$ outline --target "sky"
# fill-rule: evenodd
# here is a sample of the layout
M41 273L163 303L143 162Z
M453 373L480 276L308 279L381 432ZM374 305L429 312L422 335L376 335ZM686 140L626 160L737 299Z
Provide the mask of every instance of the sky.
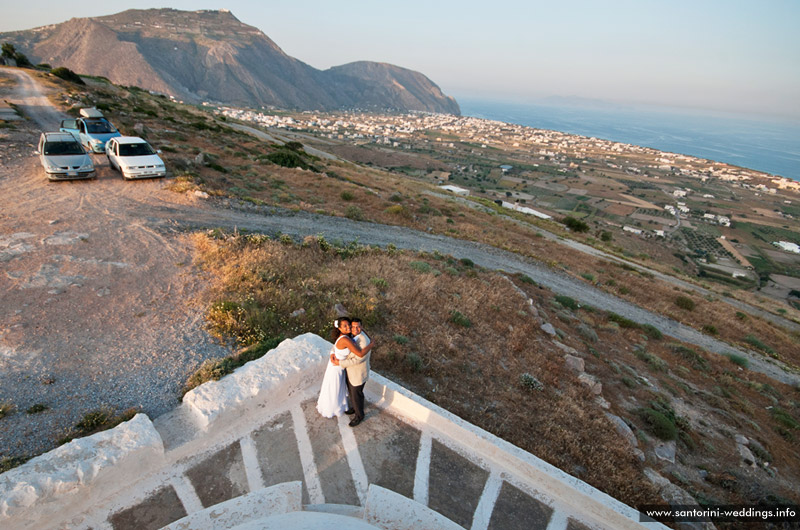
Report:
M169 4L158 2L68 2L50 0L4 1L0 33L65 21L73 17L101 16L132 8L168 7L187 10L227 8L242 22L259 28L290 55L320 69L359 60L386 62L423 72L449 96L529 103L547 97L587 98L626 104L645 104L800 120L800 0L642 0L482 1L462 0L385 2L358 0L271 1L233 0L221 4L202 1L171 0Z

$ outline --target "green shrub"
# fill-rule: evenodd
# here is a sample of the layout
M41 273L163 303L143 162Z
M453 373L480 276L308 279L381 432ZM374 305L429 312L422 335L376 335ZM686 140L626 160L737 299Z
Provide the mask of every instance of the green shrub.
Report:
M393 340L398 344L403 345L408 343L410 339L407 337L403 335L399 334L395 334L394 336L393 334Z
M26 410L27 414L34 414L42 412L48 410L49 408L48 406L44 404L39 403L33 405Z
M718 333L716 326L708 324L702 327L702 331L710 335L717 335Z
M575 310L579 309L579 305L577 301L570 297L562 295L556 295L555 299L558 303L564 307L574 311Z
M433 271L433 267L426 262L420 261L413 261L408 265L413 269L418 272L423 273L429 273Z
M632 329L636 329L640 327L640 324L615 313L611 312L608 315L608 319L613 322L617 323L621 328Z
M296 152L304 152L303 145L301 142L295 141L289 141L291 142L287 142L284 146L285 148Z
M643 408L638 410L638 414L640 418L644 423L648 431L655 436L663 440L673 440L677 438L678 431L674 422L664 414L652 408Z
M228 173L227 169L221 165L215 162L211 161L210 161L206 163L206 166L217 171L221 173Z
M308 166L299 154L292 150L283 148L267 155L266 159L275 164L284 167L291 168L295 168L299 167L304 169L308 169Z
M416 353L412 352L405 355L405 360L407 364L413 372L418 372L422 370L424 366L423 359Z
M785 410L778 407L772 407L771 412L774 420L784 427L794 430L800 430L800 424L790 413Z
M740 355L734 354L727 354L727 358L733 363L743 368L748 368L749 364L749 360L745 357Z
M543 391L543 384L539 380L529 373L526 372L520 375L520 382L526 389L538 391Z
M696 306L695 302L691 298L684 296L678 296L675 301L675 305L680 308L685 310L690 311L694 310Z
M471 327L471 323L469 319L464 315L456 310L452 310L450 316L450 322L463 327L467 328Z
M346 190L341 192L340 196L342 200L349 201L353 200L355 196L354 195L351 191Z
M50 71L51 74L55 76L70 82L81 85L86 85L79 75L67 68L63 67L59 67Z
M87 433L95 430L107 423L113 416L113 410L109 408L102 408L86 413L83 417L76 425L79 430Z
M347 206L345 213L345 217L354 220L359 221L363 221L365 218L363 211L359 207L354 205Z
M659 329L654 326L650 324L645 324L641 326L648 338L655 340L659 340L663 338L663 334Z
M583 278L591 283L594 283L596 279L595 275L594 275L590 273L582 273L581 276Z
M385 209L385 213L395 215L407 216L407 211L403 205L397 204L389 207Z
M774 355L775 351L770 347L764 343L757 337L751 334L750 334L745 337L744 341L750 345L770 355Z
M467 258L462 258L459 260L462 265L466 267L471 268L474 266L474 262L471 259Z
M641 348L635 348L634 351L634 355L641 360L645 362L655 371L666 371L667 367L668 367L667 363L657 356L649 353L645 350Z
M600 239L604 242L608 242L612 241L613 237L611 232L607 231L603 231L600 235Z
M9 470L19 466L23 464L28 461L31 457L2 457L0 460L0 474L4 473Z
M388 283L385 279L381 278L374 277L370 279L370 281L373 285L379 289L385 289L388 287Z
M519 275L519 280L523 283L527 284L536 285L536 283L533 279L528 276L524 274L520 274L522 275Z
M577 219L570 216L566 216L562 221L564 225L568 227L572 231L581 233L589 231L589 226L586 222Z
M696 351L681 344L674 343L670 345L672 350L683 358L691 363L694 367L707 372L709 368L708 361L704 358Z

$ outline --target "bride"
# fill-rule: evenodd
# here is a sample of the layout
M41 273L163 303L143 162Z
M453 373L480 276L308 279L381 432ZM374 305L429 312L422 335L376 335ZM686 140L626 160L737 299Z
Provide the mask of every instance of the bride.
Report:
M344 369L335 365L329 360L327 364L317 404L317 410L322 416L327 418L338 417L347 410L347 390L345 379ZM371 344L362 349L350 338L351 322L349 318L344 317L334 321L335 330L333 330L334 340L333 354L339 360L345 359L351 352L362 358L371 348Z

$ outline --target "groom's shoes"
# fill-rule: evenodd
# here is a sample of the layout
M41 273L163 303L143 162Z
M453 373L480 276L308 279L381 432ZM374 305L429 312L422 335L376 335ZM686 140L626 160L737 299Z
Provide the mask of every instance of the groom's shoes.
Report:
M357 418L356 418L349 422L349 426L352 427L354 427L360 424L362 420L363 419Z
M356 411L352 408L350 408L345 411L345 414L350 415L354 414L355 412Z

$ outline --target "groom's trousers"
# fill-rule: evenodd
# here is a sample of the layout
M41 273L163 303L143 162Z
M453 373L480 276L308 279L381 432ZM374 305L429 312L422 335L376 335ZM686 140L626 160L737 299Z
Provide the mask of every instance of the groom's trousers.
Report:
M364 384L357 386L351 385L349 378L347 375L347 371L345 371L347 385L350 405L354 410L354 419L361 420L364 418Z

